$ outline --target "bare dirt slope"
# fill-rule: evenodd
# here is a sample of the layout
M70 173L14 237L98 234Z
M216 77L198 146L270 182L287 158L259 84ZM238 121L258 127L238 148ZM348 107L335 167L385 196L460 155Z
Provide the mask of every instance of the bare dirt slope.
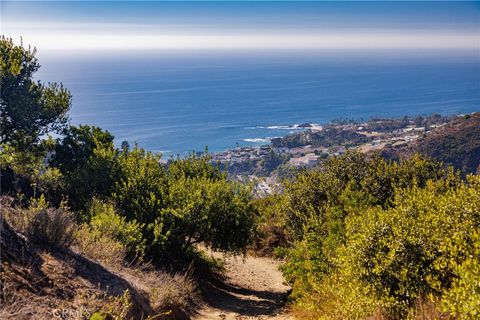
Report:
M240 257L224 257L225 261L225 277L222 279L211 280L205 292L206 298L206 303L199 311L195 319L199 320L220 319L292 319L287 313L285 306L285 302L290 288L285 284L281 273L278 269L279 263L273 259L267 258L248 256L244 258ZM213 254L217 259L222 255Z

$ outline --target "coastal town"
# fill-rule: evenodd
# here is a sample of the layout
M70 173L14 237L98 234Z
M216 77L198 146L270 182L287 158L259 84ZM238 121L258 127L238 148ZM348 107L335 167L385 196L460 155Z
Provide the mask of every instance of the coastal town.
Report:
M363 153L380 152L386 148L403 146L409 144L452 121L462 115L448 116L432 115L425 117L406 117L395 119L373 119L366 121L340 120L323 126L310 124L302 124L304 130L279 138L272 139L270 144L258 146L239 147L212 154L212 162L217 163L238 180L243 181L247 180L256 182L258 191L262 193L270 193L277 181L290 171L313 167L323 160L331 156L341 155L350 150L357 150Z

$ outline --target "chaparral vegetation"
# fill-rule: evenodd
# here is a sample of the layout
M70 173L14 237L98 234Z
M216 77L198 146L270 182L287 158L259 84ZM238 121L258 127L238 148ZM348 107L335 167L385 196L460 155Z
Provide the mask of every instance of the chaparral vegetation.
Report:
M37 82L32 78L40 66L34 49L19 46L4 36L0 41L1 95L0 143L1 191L1 318L29 317L33 314L49 318L48 308L74 308L83 312L82 318L105 319L185 318L194 313L200 299L199 274L218 267L199 251L199 245L235 255L251 252L282 259L281 271L292 288L289 299L292 317L311 319L477 319L480 315L480 176L465 172L474 172L478 165L468 151L475 142L450 137L438 150L460 150L468 156L468 161L425 152L435 158L412 153L390 160L376 153L347 152L343 155L328 157L312 168L296 171L280 184L273 194L255 198L251 185L234 180L208 154L171 158L167 163L161 162L161 155L124 143L118 149L110 132L90 125L71 126L68 115L72 96L61 84ZM433 158L459 164L469 170L461 173ZM478 137L478 127L456 125L473 133L461 137ZM428 146L436 142L428 139Z

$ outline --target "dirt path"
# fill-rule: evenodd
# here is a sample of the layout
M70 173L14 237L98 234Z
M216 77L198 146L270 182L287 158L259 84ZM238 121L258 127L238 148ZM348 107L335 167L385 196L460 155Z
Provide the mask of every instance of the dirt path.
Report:
M286 312L284 306L286 298L288 294L289 287L285 284L281 273L278 269L279 263L272 259L247 256L246 258L238 257L225 257L225 279L210 281L206 294L206 303L194 319L200 320L221 319L275 319L280 320L293 319ZM217 258L222 256L214 254Z

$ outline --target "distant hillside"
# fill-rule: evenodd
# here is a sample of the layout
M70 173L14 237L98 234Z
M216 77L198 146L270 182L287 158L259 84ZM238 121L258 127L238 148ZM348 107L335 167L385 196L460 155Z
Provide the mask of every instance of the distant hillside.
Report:
M408 157L415 153L419 153L441 161L447 165L451 165L460 170L465 174L470 173L480 173L480 113L475 113L457 119L445 125L432 130L416 141L407 145L387 147L382 153L385 157L392 159L398 159Z
M272 139L272 146L276 148L284 147L291 148L299 147L309 145L316 147L330 147L336 145L345 145L349 146L364 143L372 139L358 133L352 128L344 129L346 128L337 128L333 126L327 126L324 130L315 132L309 131L300 132L288 135L282 138L278 138Z

